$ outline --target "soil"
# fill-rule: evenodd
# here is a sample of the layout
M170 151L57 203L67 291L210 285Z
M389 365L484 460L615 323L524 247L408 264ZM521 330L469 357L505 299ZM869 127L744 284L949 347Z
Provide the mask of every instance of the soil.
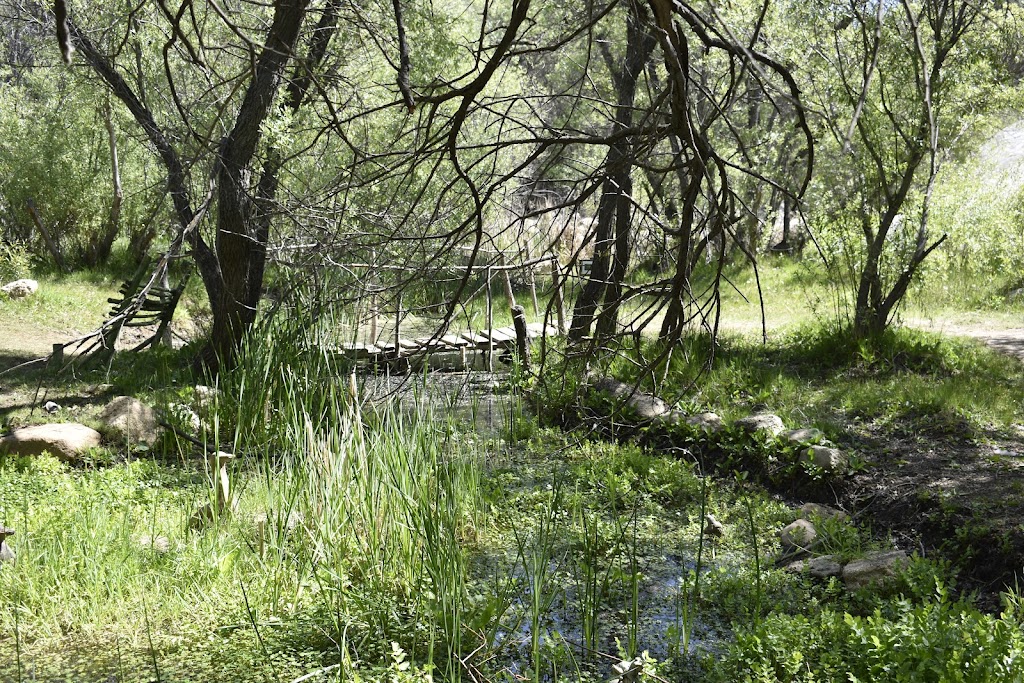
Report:
M973 433L967 424L926 424L915 422L882 431L869 428L853 429L848 444L865 458L868 466L837 489L835 500L827 501L854 513L863 522L869 523L877 534L890 536L896 547L925 556L947 559L958 572L962 589L977 592L984 607L999 608L999 592L1016 584L1024 564L1024 427L1007 434L995 431Z

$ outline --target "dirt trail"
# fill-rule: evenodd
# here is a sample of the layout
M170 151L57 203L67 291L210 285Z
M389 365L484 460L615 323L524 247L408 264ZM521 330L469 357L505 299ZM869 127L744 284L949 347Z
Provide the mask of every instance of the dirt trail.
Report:
M943 334L949 336L969 337L979 340L994 350L1014 356L1024 362L1024 326L1007 328L1000 325L983 325L940 319L911 318L904 321L905 325L919 329Z

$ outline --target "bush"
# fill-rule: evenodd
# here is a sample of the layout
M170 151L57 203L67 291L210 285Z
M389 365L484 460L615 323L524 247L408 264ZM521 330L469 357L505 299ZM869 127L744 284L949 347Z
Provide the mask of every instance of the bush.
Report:
M29 253L21 243L0 241L0 280L4 284L9 281L28 277L31 270L31 259Z

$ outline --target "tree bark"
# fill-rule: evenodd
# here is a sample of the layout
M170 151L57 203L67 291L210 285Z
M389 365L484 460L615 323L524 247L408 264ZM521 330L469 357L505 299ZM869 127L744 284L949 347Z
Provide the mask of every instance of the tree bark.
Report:
M623 283L630 263L632 231L632 176L634 148L629 138L624 136L611 143L604 167L606 177L599 205L595 250L592 269L575 307L569 334L570 341L578 341L589 334L598 306L602 306L598 319L596 333L607 338L615 334ZM614 131L629 129L632 125L637 82L657 42L645 29L635 7L631 5L627 17L627 36L626 53L621 69L617 69L604 40L600 44L617 92Z
M120 219L123 200L123 190L121 182L116 132L109 100L103 108L103 117L108 136L108 144L111 160L112 197L109 217L102 233L89 250L88 257L89 265L94 266L104 263L109 259L113 244L116 239L120 229Z
M234 127L222 144L217 175L218 199L216 254L224 284L217 297L211 299L214 317L212 347L220 361L230 366L242 340L256 319L266 262L267 235L263 224L256 220L257 208L251 197L248 179L263 123L269 115L285 69L292 57L309 0L285 0L275 3L273 20L236 118Z

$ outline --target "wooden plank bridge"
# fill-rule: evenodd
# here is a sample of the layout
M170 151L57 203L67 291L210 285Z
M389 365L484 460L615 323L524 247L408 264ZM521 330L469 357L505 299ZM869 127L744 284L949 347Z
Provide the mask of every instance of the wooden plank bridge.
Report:
M459 354L462 366L469 366L469 354L478 353L491 364L494 353L514 353L517 341L514 326L473 331L410 339L399 338L389 343L343 343L337 348L337 352L349 359L371 363L391 364L396 361L419 359L424 359L434 354ZM558 336L558 329L538 323L530 323L526 325L528 339Z

